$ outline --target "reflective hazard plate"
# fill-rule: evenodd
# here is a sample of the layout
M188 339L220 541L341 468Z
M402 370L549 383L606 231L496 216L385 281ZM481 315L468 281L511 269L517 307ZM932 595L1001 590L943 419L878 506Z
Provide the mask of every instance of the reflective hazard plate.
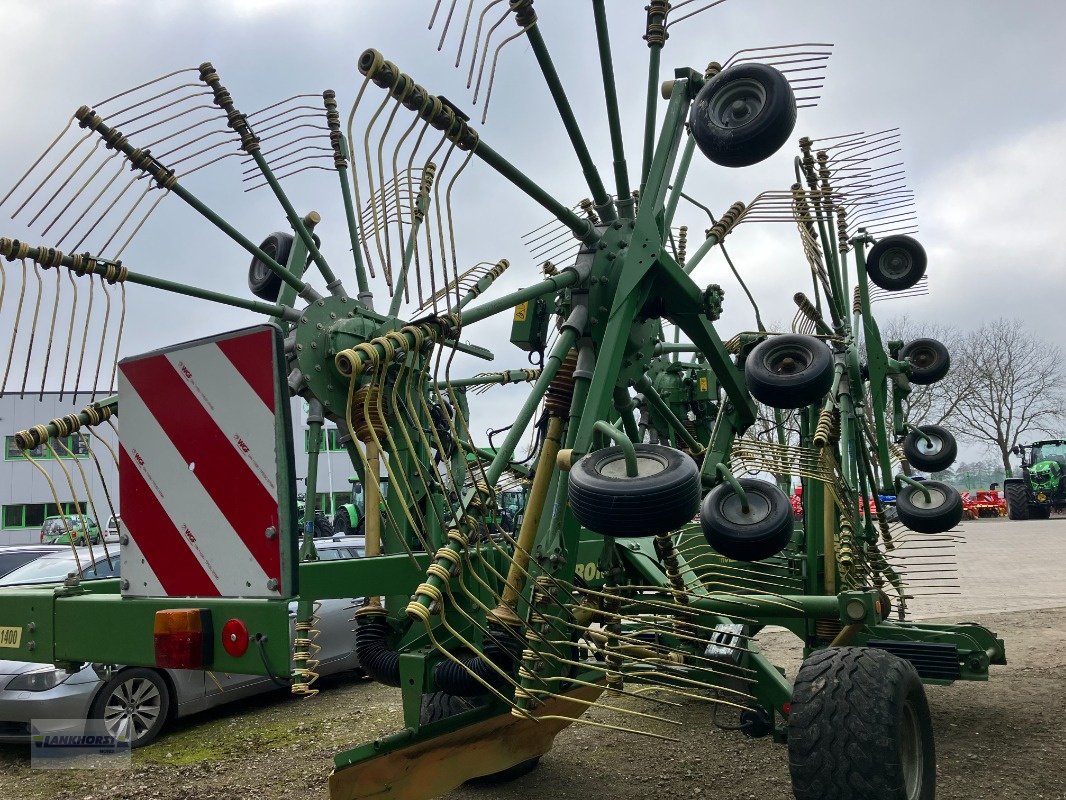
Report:
M0 627L0 648L9 648L16 649L20 647L22 627Z

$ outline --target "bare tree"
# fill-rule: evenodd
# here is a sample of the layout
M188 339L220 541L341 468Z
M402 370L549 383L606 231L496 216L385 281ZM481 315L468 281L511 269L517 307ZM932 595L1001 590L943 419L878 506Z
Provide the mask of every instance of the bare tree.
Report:
M1061 367L1062 354L1059 348L1036 337L1025 329L1022 321L1000 319L985 324L964 337L963 345L953 356L952 372L963 377L965 381L946 381L946 390L953 403L961 425L957 426L959 435L990 445L999 453L1006 476L1011 477L1010 452L1015 445L1026 442L1037 434L1051 434L1060 429L1066 413L1062 390L1063 373Z

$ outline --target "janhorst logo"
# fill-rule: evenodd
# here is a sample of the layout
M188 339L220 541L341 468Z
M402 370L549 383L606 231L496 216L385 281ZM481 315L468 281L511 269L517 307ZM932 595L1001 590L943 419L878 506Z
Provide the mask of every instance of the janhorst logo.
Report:
M34 737L34 745L38 747L81 747L97 749L102 748L114 748L120 746L120 740L114 736L108 735L39 735Z
M100 720L70 719L36 719L31 722L31 766L42 769L123 768L130 766L131 741L127 730L108 731Z

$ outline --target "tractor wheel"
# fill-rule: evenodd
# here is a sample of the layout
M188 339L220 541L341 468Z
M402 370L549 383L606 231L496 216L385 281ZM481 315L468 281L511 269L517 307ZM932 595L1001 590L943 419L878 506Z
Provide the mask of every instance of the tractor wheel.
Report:
M740 497L729 483L719 484L707 494L702 504L700 517L701 527L709 545L723 556L739 561L759 561L777 554L787 545L792 535L794 515L790 500L774 483L752 478L740 478L739 482L746 492L749 507L745 514Z
M350 517L346 510L343 509L334 516L333 523L333 528L335 533L339 533L343 535L352 535L353 531L351 524Z
M333 536L335 531L329 520L324 516L316 514L314 520L313 538L329 538Z
M909 360L912 366L910 377L911 382L918 385L929 385L934 384L944 378L950 369L950 356L946 347L940 342L931 338L918 338L905 345L900 352L900 360Z
M455 696L444 692L436 692L423 695L420 714L420 724L427 724L440 721L449 717L480 707L481 704L474 699ZM470 779L466 784L475 785L489 785L503 783L527 774L536 768L542 759L538 756L492 774Z
M633 477L626 476L626 465L621 447L608 447L586 455L574 464L570 472L568 494L570 509L585 528L605 536L645 537L674 531L692 520L699 509L701 489L698 469L691 457L679 450L661 445L635 444L638 474Z
M1030 508L1028 502L1028 493L1023 482L1019 480L1009 480L1004 482L1004 491L1008 512L1008 519L1013 520L1028 520Z
M926 254L921 244L911 237L903 235L891 235L879 240L867 253L866 266L869 279L879 287L889 291L902 291L912 288L925 274L927 262Z
M277 302L282 286L282 278L273 272L258 258L253 258L248 271L248 287L255 296L268 302ZM282 232L274 232L261 243L260 248L284 267L287 263L293 240L293 235Z
M1049 519L1051 510L1050 506L1042 505L1030 505L1028 508L1028 519L1043 520Z
M908 529L922 533L942 533L956 526L961 521L963 513L963 501L957 490L947 484L937 481L924 481L921 486L929 492L928 501L921 488L906 483L897 494L896 507L899 519Z
M854 647L820 649L804 661L796 677L788 720L788 750L793 792L798 800L932 800L935 795L936 769L934 735L926 696L919 676L911 663L883 650Z
M924 440L912 431L903 440L903 451L909 463L914 467L927 472L938 472L947 468L954 462L957 456L957 444L955 438L949 431L938 425L923 425L918 428L925 436Z
M689 120L693 136L702 153L713 163L728 167L745 167L761 162L779 150L791 136L796 121L797 111L794 93L786 77L774 67L756 63L747 63L730 67L722 71L703 86L693 103Z
M819 401L830 389L833 381L834 365L832 353L827 345L816 337L794 334L769 337L753 349L746 359L744 365L745 378L749 391L755 399L773 408L794 409L805 407Z

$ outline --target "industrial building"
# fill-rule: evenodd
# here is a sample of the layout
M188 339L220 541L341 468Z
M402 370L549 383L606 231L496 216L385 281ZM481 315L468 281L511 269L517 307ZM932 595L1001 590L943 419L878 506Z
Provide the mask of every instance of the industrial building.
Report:
M0 398L0 431L4 436L4 457L0 467L0 545L35 543L39 541L43 520L50 515L85 513L105 528L112 513L119 513L119 491L117 461L119 419L113 428L106 423L90 430L87 436L71 435L63 445L42 446L25 455L13 442L16 432L77 411L93 401L92 395L51 392L23 394L9 393ZM352 467L346 452L339 444L336 428L327 423L318 475L318 505L331 519L337 506L350 500ZM291 405L298 494L303 495L307 464L307 406L300 398L292 398Z

